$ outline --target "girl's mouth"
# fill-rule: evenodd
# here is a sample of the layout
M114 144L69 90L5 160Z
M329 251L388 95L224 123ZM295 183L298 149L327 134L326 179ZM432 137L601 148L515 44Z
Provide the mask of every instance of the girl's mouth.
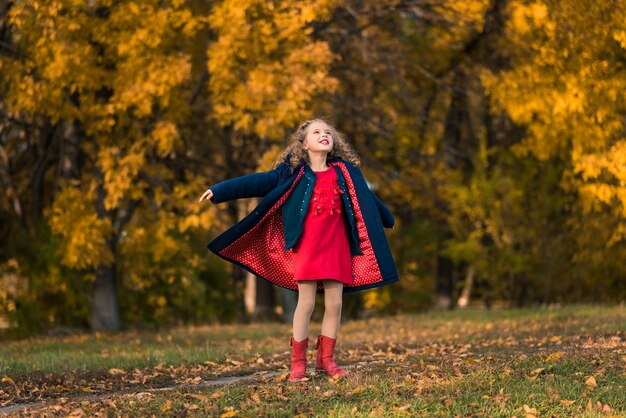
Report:
M329 141L325 139L324 139L319 142L322 144L328 145L329 143Z

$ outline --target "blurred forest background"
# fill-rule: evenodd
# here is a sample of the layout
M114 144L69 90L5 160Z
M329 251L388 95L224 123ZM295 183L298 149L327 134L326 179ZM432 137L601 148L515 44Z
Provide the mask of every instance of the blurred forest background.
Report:
M298 123L315 115L329 116L360 153L364 175L396 216L396 228L386 231L401 274L399 284L345 296L344 318L416 310L579 303L623 303L626 297L626 1L556 0L286 0L154 1L0 0L0 321L5 335L26 335L58 327L90 327L95 330L270 319L288 321L295 295L243 273L210 253L204 245L258 203L250 199L215 206L197 199L208 186L228 178L269 169Z

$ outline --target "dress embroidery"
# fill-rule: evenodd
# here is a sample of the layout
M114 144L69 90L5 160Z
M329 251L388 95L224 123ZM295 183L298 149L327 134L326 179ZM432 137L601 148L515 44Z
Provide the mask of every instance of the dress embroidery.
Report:
M297 243L293 248L294 274L294 280L315 280L332 279L348 285L352 283L352 273L350 247L345 223L341 211L340 190L337 181L337 173L333 167L317 173L311 203L303 221L303 231Z

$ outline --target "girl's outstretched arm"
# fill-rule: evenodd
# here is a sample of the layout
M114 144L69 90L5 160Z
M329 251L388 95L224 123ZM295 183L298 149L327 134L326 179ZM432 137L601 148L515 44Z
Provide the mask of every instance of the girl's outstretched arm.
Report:
M211 202L215 204L242 198L258 197L262 197L276 187L279 181L289 170L289 165L285 163L281 163L276 168L266 172L254 173L223 181L210 187L207 191L212 191L207 196Z

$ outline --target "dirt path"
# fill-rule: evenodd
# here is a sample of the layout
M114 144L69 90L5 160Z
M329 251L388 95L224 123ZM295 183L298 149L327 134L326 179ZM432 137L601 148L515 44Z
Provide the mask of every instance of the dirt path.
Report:
M275 376L284 372L260 372L251 375L247 375L218 378L210 381L203 381L196 385L183 384L158 388L142 389L136 388L132 388L120 391L116 391L93 395L81 395L72 397L72 401L88 401L101 400L105 398L119 395L137 393L149 393L180 389L197 388L206 388L225 385ZM42 407L48 404L54 404L61 398L50 398L42 401L18 404L8 406L0 408L0 414L9 414L21 411L25 408L29 409Z
M152 388L144 389L139 387L131 388L119 391L113 391L94 395L90 394L72 396L71 400L76 402L85 401L96 401L119 395L162 392L171 390L194 389L194 390L238 383L257 380L265 378L272 378L279 375L285 374L285 371L276 372L262 371L247 375L224 377L203 381L197 384L187 384L173 385L157 388ZM16 404L4 407L0 407L0 415L4 415L22 412L26 409L40 408L57 403L61 398L50 398L40 401ZM341 366L347 370L355 366L354 365ZM308 368L307 373L315 372L313 368Z

